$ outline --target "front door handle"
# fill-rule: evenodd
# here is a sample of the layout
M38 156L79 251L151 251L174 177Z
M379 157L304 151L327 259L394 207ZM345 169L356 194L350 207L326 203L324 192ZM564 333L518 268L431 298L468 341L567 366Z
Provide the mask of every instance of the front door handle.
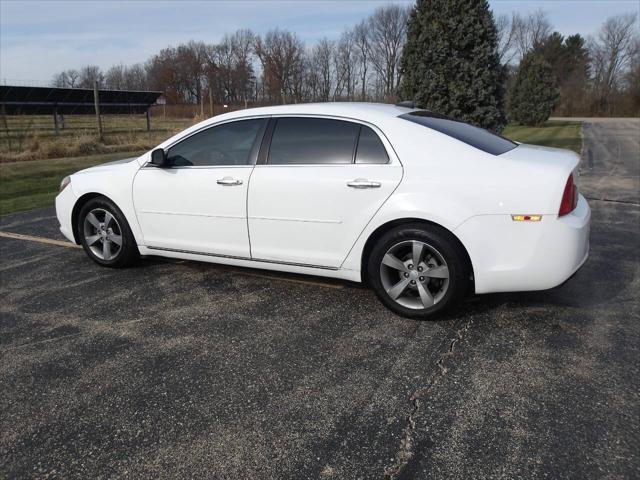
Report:
M243 184L242 180L237 179L227 176L225 177L217 180L217 184L225 186L235 186Z
M373 188L377 188L381 187L381 183L379 182L370 181L366 179L362 178L358 178L354 180L347 182L347 186L353 188L362 189Z

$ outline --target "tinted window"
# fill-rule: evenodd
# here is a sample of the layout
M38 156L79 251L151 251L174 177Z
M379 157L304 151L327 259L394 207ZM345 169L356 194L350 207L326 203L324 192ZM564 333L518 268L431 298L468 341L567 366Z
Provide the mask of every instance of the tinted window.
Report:
M399 117L425 126L461 141L481 150L494 155L499 155L515 148L517 144L505 138L478 127L437 114L427 111L418 111L405 114Z
M383 164L388 162L388 156L383 144L377 134L370 128L363 125L360 132L355 159L356 163L364 163Z
M256 138L267 120L263 119L237 121L224 124L204 130L191 136L170 148L167 154L169 160L173 166L217 166L246 165L250 163L251 154Z
M359 129L359 125L349 122L325 119L307 118L279 118L275 127L269 151L268 164L339 164L352 163L356 138Z

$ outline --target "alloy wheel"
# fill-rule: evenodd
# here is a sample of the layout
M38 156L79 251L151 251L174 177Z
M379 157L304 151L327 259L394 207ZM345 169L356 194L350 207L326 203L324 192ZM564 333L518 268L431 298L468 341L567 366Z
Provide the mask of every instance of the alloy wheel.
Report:
M444 258L437 249L426 243L418 240L401 241L387 250L381 261L380 274L382 285L388 296L397 303L407 308L416 309L425 309L437 304L446 294L449 284L449 268Z
M122 231L119 224L113 215L105 209L97 208L90 211L85 217L83 227L84 238L87 246L95 256L103 260L108 261L112 260L117 257L122 248Z

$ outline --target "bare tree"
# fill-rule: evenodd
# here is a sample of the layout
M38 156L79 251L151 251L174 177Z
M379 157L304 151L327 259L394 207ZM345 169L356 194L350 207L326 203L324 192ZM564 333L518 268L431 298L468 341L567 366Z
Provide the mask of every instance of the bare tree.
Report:
M353 37L356 51L356 55L358 64L361 90L360 99L362 101L366 100L367 82L368 69L370 61L370 47L367 22L363 20L353 29Z
M515 47L515 33L514 22L512 22L512 17L505 14L502 14L497 17L495 21L498 40L498 53L502 64L507 65L511 63L517 54Z
M51 87L67 88L68 86L67 72L65 71L61 71L63 72L56 73L53 77L51 81Z
M394 94L396 87L399 82L399 65L402 51L406 38L406 28L409 12L408 8L397 5L390 5L377 9L369 19L368 26L369 43L371 55L371 62L383 84L383 94L387 98Z
M135 64L126 68L124 74L124 88L132 90L147 90L149 89L146 72L144 68L141 64Z
M170 47L162 50L147 63L146 68L148 81L147 83L150 88L157 89L165 92L165 96L170 103L200 103L203 99L203 87L205 83L205 53L206 45L201 42L191 42L174 47Z
M341 36L334 53L334 67L336 79L333 97L335 99L346 93L346 100L352 100L355 94L356 72L357 55L355 41L355 36L353 30L346 30Z
M79 76L79 72L74 69L70 69L58 73L52 78L51 85L55 87L68 88L72 88L77 87L78 80Z
M552 33L552 27L548 19L547 13L544 10L540 9L524 17L517 13L512 14L511 24L514 47L520 60L530 50L537 44L541 43Z
M590 40L589 47L592 63L593 79L595 92L598 99L598 106L602 113L611 113L611 96L620 87L626 72L630 70L634 58L637 54L640 44L636 27L636 14L624 14L608 18L603 25L597 37Z
M79 80L80 73L77 70L73 69L69 69L71 70L67 70L67 80L69 88L76 88Z
M104 81L106 88L114 90L123 90L127 88L125 84L125 75L126 67L122 64L118 65L115 65L110 68L107 71L104 76Z
M209 83L216 92L216 96L221 100L225 102L236 97L235 85L233 76L234 68L233 48L231 38L226 34L219 45L206 46L206 63L208 67L207 71Z
M170 47L162 50L148 61L145 66L149 87L152 89L163 91L168 103L182 103L184 100L178 80L175 63L176 52L174 48Z
M317 100L322 101L328 101L331 95L333 79L332 62L334 51L334 44L325 37L314 46L312 53L310 66L313 72L317 74Z
M288 31L276 29L268 32L263 38L257 37L255 43L255 50L263 69L263 79L268 97L272 102L278 98L284 103L290 100L297 101L301 98L300 80L303 69L303 59L304 47L302 43L294 33Z
M640 38L635 38L634 54L630 64L629 72L625 75L625 84L628 95L628 105L633 116L640 116Z
M78 83L79 88L93 88L95 82L97 81L100 86L104 83L104 76L99 67L94 65L88 65L81 68L79 72Z
M248 98L255 85L255 77L252 64L253 62L253 47L255 43L255 35L251 30L246 29L239 30L231 37L234 65L236 89L240 95L246 108Z
M191 41L187 44L178 46L176 50L176 55L175 59L177 76L188 102L199 103L203 101L205 57L206 45L202 42Z

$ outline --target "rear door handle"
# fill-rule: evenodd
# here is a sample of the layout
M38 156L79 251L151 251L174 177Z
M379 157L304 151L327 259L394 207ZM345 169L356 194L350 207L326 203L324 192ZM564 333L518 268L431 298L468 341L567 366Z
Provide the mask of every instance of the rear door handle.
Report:
M373 188L377 188L381 187L381 183L379 182L370 181L366 179L360 178L355 179L355 180L347 182L347 186L352 188L361 189Z
M235 186L243 184L242 180L237 179L227 176L225 177L217 180L217 184L225 186Z

